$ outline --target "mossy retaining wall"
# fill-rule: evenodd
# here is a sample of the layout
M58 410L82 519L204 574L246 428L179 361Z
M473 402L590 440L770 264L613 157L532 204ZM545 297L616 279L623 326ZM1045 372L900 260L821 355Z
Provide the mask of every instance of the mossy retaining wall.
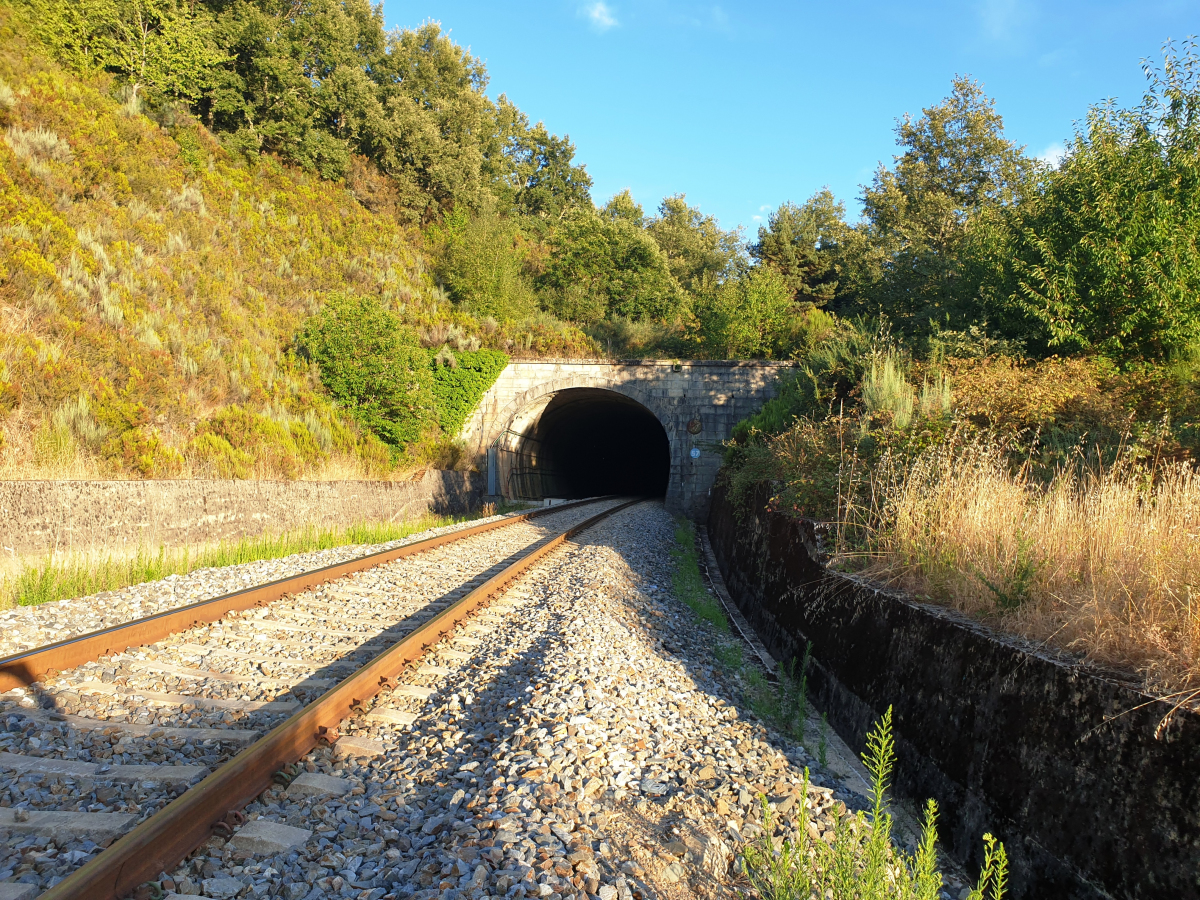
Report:
M955 614L825 569L819 551L819 533L813 524L767 511L765 489L738 513L719 484L714 491L708 526L714 551L733 599L775 657L784 660L800 655L807 640L814 644L809 696L843 738L860 751L871 724L892 705L897 743L896 789L919 802L930 796L939 801L942 846L973 868L981 862L983 833L989 831L1003 840L1012 860L1011 898L1169 898L1183 900L1200 897L1200 715L1180 711L1161 724L1171 707L1106 675L1000 635Z

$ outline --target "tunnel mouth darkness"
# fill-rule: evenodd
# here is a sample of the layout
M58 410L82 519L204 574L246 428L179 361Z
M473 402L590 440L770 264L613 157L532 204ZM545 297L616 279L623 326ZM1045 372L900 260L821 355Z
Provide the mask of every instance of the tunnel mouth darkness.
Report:
M532 434L527 432L522 450L536 460L535 465L542 470L546 495L570 499L609 494L649 496L665 496L671 467L668 436L655 415L639 403L621 394L603 389L575 388L558 392L545 407Z

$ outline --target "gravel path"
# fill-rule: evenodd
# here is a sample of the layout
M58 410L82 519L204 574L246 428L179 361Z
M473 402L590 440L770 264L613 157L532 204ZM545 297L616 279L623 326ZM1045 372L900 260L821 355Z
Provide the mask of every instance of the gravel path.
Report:
M739 895L734 855L763 826L758 794L770 797L780 835L793 829L802 803L809 806L812 836L829 835L836 815L866 802L804 749L760 723L743 704L738 680L714 661L717 646L729 642L670 594L675 523L658 503L645 503L623 511L546 557L499 600L431 652L400 689L378 697L365 715L347 722L338 745L309 754L292 784L270 789L245 810L249 821L230 840L215 838L162 881L164 889L182 896L455 900L530 897L564 900L636 900ZM44 727L12 709L0 748L98 765L92 776L22 773L0 754L0 770L8 769L0 807L105 810L139 817L180 791L237 745L172 733L178 727L262 730L277 712L248 705L301 701L338 675L332 662L344 654L329 632L377 628L372 619L424 614L505 551L453 555L452 545L349 580L163 643L144 655L127 654L47 687L61 704L74 694L80 714L111 714L111 695L79 691L89 681L136 692L189 690L217 701L236 700L237 709L142 706L127 711L125 730L89 732L88 744L71 728ZM45 887L93 853L104 836L51 839L21 834L20 812L0 808L0 880ZM164 659L178 671L221 671L231 680L180 675L143 668ZM311 622L311 633L274 631L271 622ZM132 770L142 762L160 764L153 777ZM808 795L800 790L806 766L814 773ZM196 653L199 641L222 652ZM328 609L342 600L336 622Z
M350 545L226 567L198 569L186 575L172 575L163 579L84 597L0 611L0 657L94 631L307 571L342 562L374 552L393 548L505 517L494 516L426 530L399 540L375 545Z
M387 753L371 758L324 749L305 760L308 783L270 791L246 810L252 821L295 830L299 844L285 852L256 852L237 842L215 842L173 873L169 886L184 894L302 898L422 898L542 897L551 900L712 897L733 895L733 853L760 828L759 792L770 796L784 832L793 825L801 802L809 805L816 835L829 831L835 813L864 800L818 772L807 798L800 791L804 767L818 768L803 748L772 734L737 704L737 692L712 662L717 635L670 595L674 522L658 504L643 504L616 515L549 557L471 626L430 653L432 667L413 681L435 691L430 698L378 697L374 715L407 713L412 724L394 724L367 715L346 729L348 734L383 742Z
M597 512L602 506L586 505L478 535L337 580L333 583L172 636L158 643L92 662L30 687L0 695L0 898L11 900L10 882L26 884L33 893L58 881L88 857L171 800L214 768L419 624L501 568L527 546ZM218 574L206 582L215 594L240 586L241 577Z

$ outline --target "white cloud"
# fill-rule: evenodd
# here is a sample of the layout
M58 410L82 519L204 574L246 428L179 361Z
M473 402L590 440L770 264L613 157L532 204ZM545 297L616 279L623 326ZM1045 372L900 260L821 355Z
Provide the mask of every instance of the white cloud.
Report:
M1046 148L1038 157L1039 160L1053 167L1057 168L1064 158L1067 150L1061 142L1055 142Z
M619 22L615 16L615 10L607 4L601 0L588 4L580 9L580 14L587 18L592 28L601 33L619 25Z

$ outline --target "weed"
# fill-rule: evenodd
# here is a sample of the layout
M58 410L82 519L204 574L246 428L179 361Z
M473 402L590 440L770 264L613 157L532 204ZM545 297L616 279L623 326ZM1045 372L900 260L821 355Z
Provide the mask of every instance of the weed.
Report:
M729 626L724 612L716 598L706 589L699 567L695 541L694 525L687 519L680 517L677 521L675 536L678 549L670 551L676 560L676 568L672 578L675 596L689 606L701 620L708 622L722 632L728 632Z
M748 880L762 900L809 900L814 897L836 900L938 900L943 882L936 865L936 834L937 804L930 799L926 805L924 825L916 853L910 854L891 845L892 817L887 811L886 797L894 762L891 708L868 734L868 749L862 758L872 778L872 806L868 813L859 812L837 820L832 840L814 840L809 833L808 803L799 804L798 820L790 836L775 838L776 823L764 794L760 796L763 808L763 829L760 835L743 849L741 857ZM986 834L984 867L970 900L1002 900L1007 880L1007 859L1003 845ZM803 793L807 796L809 785L807 769L803 781Z
M862 382L862 398L867 414L864 418L864 425L875 414L890 413L892 425L898 428L904 428L912 421L915 397L913 388L906 378L901 364L892 353L885 353L873 361Z
M1014 535L1014 550L1012 558L1004 568L999 585L976 567L972 565L972 570L983 584L994 594L997 606L1003 610L1015 610L1031 598L1031 590L1041 562L1033 552L1035 542L1018 527ZM997 558L1002 559L1004 554L1000 545L1002 540L997 535Z
M746 672L746 694L751 710L760 718L773 724L780 730L798 741L803 741L808 710L807 685L807 672L811 657L811 642L809 642L799 666L799 675L796 674L797 662L794 656L787 667L781 662L778 667L778 684L772 685L757 668Z
M741 669L743 662L743 648L740 642L731 642L718 645L715 649L714 654L719 662L726 668L735 671Z
M807 673L811 658L812 645L811 641L806 644L798 677L796 671L796 657L792 657L786 670L783 663L779 663L779 688L780 698L778 719L783 730L799 741L804 740L808 712L807 681Z

